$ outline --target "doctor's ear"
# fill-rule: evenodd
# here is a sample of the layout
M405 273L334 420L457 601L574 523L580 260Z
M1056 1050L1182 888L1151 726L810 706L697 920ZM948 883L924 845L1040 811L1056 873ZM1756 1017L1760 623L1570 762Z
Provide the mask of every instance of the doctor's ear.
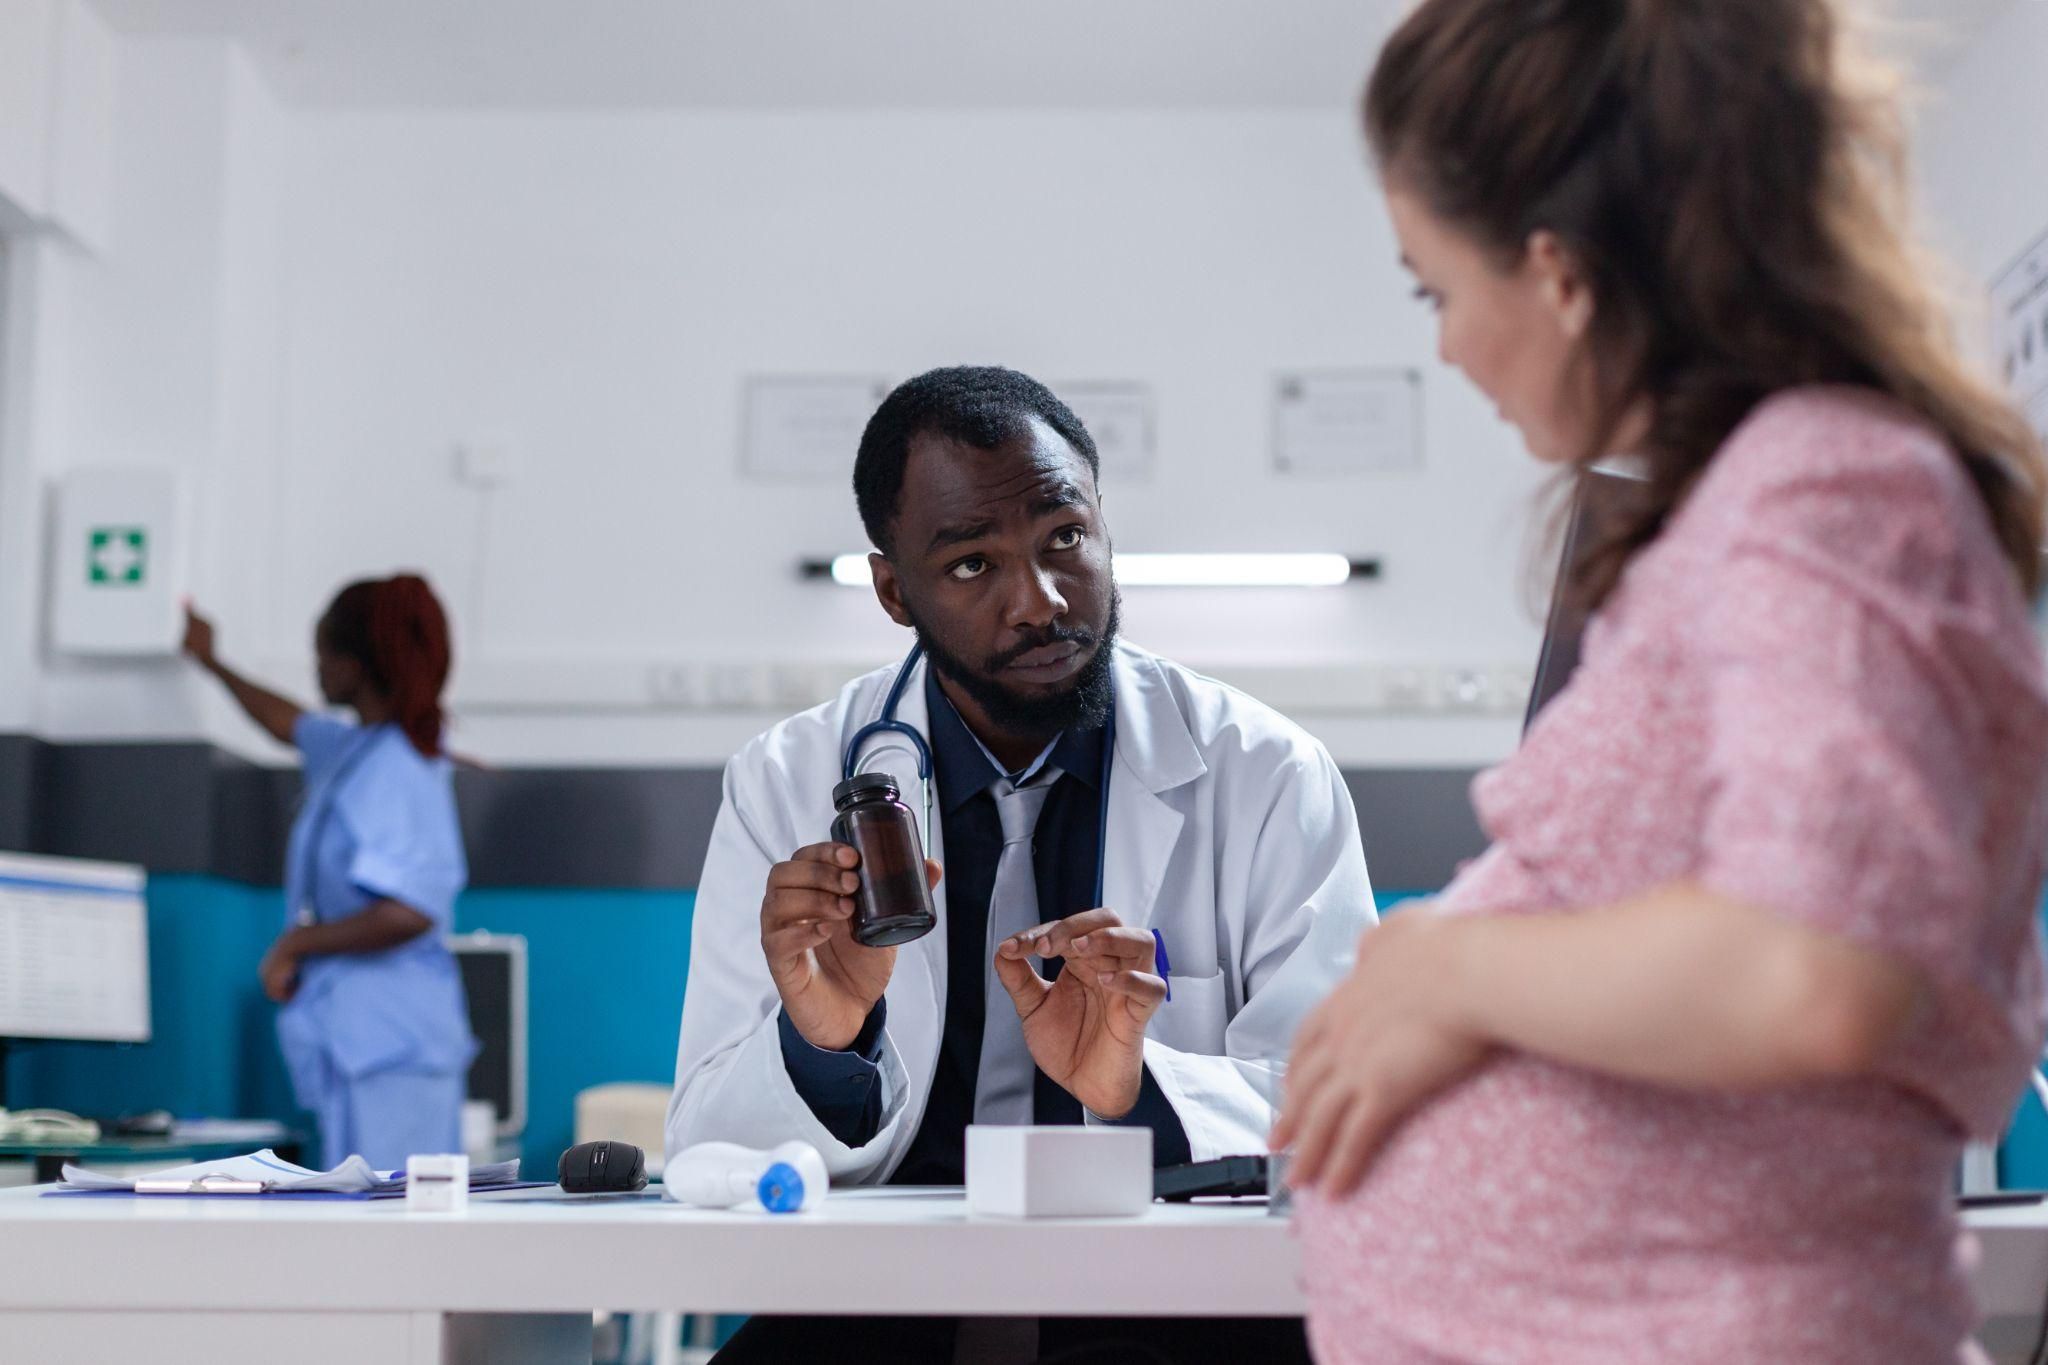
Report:
M875 595L885 611L896 624L907 628L912 625L910 616L904 605L895 569L885 555L875 551L868 556Z

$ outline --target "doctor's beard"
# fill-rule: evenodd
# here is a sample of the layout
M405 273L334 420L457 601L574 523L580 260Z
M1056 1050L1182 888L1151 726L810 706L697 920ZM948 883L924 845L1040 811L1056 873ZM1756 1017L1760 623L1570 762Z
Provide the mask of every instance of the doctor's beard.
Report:
M1087 732L1105 723L1115 701L1112 680L1114 648L1120 630L1121 592L1113 586L1107 623L1100 635L1088 630L1058 625L994 658L977 670L944 647L905 602L917 639L935 672L970 696L996 726L1013 735L1048 739L1068 730ZM1000 673L1027 651L1058 643L1072 643L1096 650L1062 692L1036 697L1022 695L998 680Z

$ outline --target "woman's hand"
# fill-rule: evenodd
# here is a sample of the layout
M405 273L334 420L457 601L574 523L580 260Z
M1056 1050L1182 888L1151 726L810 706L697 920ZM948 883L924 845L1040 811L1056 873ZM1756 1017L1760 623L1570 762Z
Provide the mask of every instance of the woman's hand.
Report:
M297 704L252 682L221 663L216 652L215 628L210 620L199 614L188 598L183 604L185 622L180 650L220 681L252 720L281 743L293 743L302 710Z
M215 643L215 629L210 620L198 614L188 600L184 605L184 630L181 645L182 652L204 667L211 669L216 664Z
M1473 923L1443 918L1420 905L1406 908L1361 936L1356 966L1301 1027L1285 1079L1284 1107L1269 1141L1274 1151L1295 1148L1287 1179L1296 1188L1318 1187L1329 1197L1342 1197L1355 1189L1376 1154L1397 1126L1429 1099L1467 1074L1485 1057L1490 1045L1465 1022L1455 961L1456 937Z
M290 944L290 932L276 939L259 964L259 976L265 996L279 1005L288 1002L297 991L300 959Z

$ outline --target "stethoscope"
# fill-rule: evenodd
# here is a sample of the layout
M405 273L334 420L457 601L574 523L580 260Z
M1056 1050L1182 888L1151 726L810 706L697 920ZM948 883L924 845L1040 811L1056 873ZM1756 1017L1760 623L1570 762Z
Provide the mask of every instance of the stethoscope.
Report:
M915 727L897 718L897 708L923 655L922 645L914 646L900 668L888 692L878 719L858 730L850 739L844 758L842 779L849 779L860 773L861 750L873 741L888 735L906 739L916 758L917 773L923 792L925 840L929 848L933 821L934 760L928 741ZM1105 886L1109 793L1115 750L1115 715L1113 706L1105 722L1099 788L1098 839L1092 905L1102 906Z
M317 906L317 881L319 851L343 785L382 736L382 727L371 727L369 732L350 751L337 766L333 775L323 786L315 799L307 837L299 851L299 878L300 900L294 915L294 924L308 927L321 921Z

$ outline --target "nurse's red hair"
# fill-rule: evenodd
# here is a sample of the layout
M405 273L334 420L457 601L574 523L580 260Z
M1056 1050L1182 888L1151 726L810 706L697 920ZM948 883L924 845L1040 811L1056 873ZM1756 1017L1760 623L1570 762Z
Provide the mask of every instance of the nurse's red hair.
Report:
M443 607L424 579L410 573L384 579L355 582L341 590L319 623L322 640L332 652L356 659L364 668L371 682L389 697L395 721L422 756L439 757L445 721L440 701L452 664L449 626Z

